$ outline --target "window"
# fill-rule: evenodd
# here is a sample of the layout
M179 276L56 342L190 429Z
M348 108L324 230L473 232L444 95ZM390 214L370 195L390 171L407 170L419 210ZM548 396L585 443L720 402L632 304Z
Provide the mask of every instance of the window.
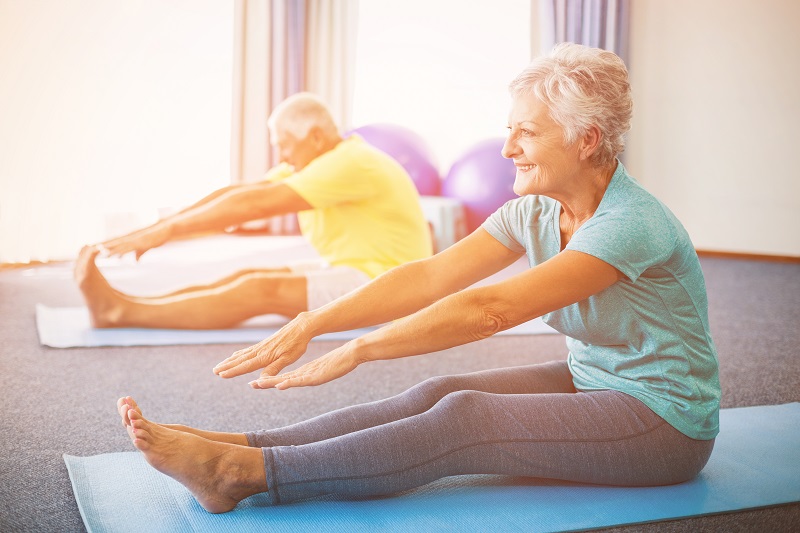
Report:
M504 136L510 101L507 90L508 83L530 62L530 0L505 0L494 2L455 0L404 0L370 0L360 2L353 122L356 127L377 122L387 122L407 127L423 137L437 157L440 173L444 176L452 162L476 142L493 137Z
M229 182L230 170L230 134L233 27L233 4L216 0L160 2L104 2L97 0L77 0L69 2L0 2L0 147L0 263L74 258L83 244L99 241L156 218L156 208L182 206Z

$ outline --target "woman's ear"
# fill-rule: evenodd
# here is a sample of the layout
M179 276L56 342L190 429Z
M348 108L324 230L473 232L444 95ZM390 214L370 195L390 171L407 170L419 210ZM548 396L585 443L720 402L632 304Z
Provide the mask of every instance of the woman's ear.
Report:
M583 136L580 141L580 160L588 160L598 150L603 137L602 133L598 127L594 125L591 125Z

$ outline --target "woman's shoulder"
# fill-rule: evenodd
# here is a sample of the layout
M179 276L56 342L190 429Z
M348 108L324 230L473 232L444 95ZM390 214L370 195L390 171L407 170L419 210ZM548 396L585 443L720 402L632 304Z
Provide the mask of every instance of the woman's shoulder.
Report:
M525 195L508 201L500 208L509 214L513 214L522 219L529 220L533 220L552 215L557 205L556 201L548 197L540 195Z
M608 190L596 213L602 219L615 221L640 227L649 226L654 232L671 234L682 225L666 205L631 176L623 168L620 176L616 176Z

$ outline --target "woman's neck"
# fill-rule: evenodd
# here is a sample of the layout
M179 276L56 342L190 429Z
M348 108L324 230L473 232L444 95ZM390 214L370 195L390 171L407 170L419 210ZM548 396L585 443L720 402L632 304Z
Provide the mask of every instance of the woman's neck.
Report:
M562 215L575 221L583 222L591 218L599 205L617 168L616 159L613 164L602 167L592 167L580 173L575 181L576 185L575 189L557 199L562 204Z

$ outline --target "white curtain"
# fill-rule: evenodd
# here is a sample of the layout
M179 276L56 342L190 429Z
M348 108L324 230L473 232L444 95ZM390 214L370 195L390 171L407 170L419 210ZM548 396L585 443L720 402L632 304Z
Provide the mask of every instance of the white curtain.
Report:
M572 42L612 51L618 55L627 63L629 31L629 0L533 0L533 12L537 13L539 29L538 36L540 51L546 53L557 43ZM534 31L533 38L537 38ZM532 48L536 49L535 43Z
M236 0L235 7L232 133L231 140L231 182L258 181L267 170L277 163L276 155L270 145L267 119L274 107L288 96L301 91L313 91L327 103L341 128L346 129L350 124L354 79L355 47L358 0ZM296 215L286 215L243 225L244 229L264 230L278 234L298 233Z
M329 104L334 119L344 132L352 128L352 112L355 78L356 39L358 31L358 0L307 0L308 31L306 75L307 84L306 89L318 95Z
M358 0L236 0L235 5L232 142L231 147L231 178L233 182L259 180L276 161L270 147L267 119L272 109L289 95L302 91L314 92L330 105L336 119L342 128L349 128L353 88Z

